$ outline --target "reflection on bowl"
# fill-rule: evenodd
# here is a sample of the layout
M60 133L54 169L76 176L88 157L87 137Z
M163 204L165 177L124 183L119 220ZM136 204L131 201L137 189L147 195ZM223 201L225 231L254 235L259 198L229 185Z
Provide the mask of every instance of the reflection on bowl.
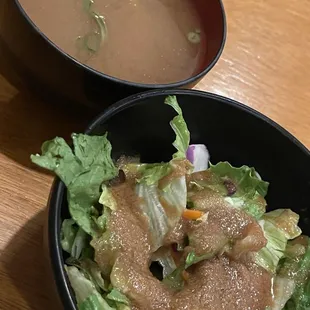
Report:
M225 15L221 0L203 1L142 1L134 0L122 2L122 6L109 5L102 7L95 1L93 10L90 1L86 11L82 8L71 9L76 1L65 1L51 2L47 0L41 1L39 7L36 1L24 0L4 0L0 5L1 16L0 21L0 54L9 64L8 71L3 73L16 84L16 80L9 71L12 67L19 83L25 85L49 100L59 100L65 102L76 102L93 106L102 107L123 97L149 89L186 88L194 86L216 63L223 49L226 35Z
M191 143L202 143L208 146L212 162L228 161L235 166L247 165L255 167L260 173L263 179L270 182L270 188L267 195L268 209L290 208L301 215L300 226L305 234L310 235L309 226L306 221L310 214L307 208L310 197L310 186L308 172L310 168L310 152L290 134L278 125L263 115L243 105L229 99L208 93L189 90L167 90L163 91L152 91L130 97L119 102L108 109L101 115L86 129L86 133L100 135L107 131L113 148L112 155L116 159L125 154L130 156L140 154L142 162L153 162L168 161L174 151L172 144L175 137L168 123L175 114L168 106L163 104L164 98L168 95L176 94L191 134ZM64 184L57 180L52 188L49 205L48 241L51 261L58 292L66 309L76 309L75 302L70 286L64 271L64 258L60 243L60 229L62 220L69 217Z

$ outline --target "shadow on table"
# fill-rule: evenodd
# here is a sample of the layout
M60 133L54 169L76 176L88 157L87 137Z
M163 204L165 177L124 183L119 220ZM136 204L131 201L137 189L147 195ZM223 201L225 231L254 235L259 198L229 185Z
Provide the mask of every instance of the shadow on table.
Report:
M11 158L21 164L27 167L33 167L29 159L30 154L39 152L41 144L46 140L54 138L56 136L61 136L68 139L72 132L82 132L95 115L93 111L86 110L84 107L61 106L60 104L50 105L52 104L42 102L27 93L18 93L11 101L7 101L0 102L0 152Z
M26 223L12 239L4 250L1 260L4 267L13 284L23 300L22 303L27 303L29 308L33 310L43 310L41 309L52 310L61 309L55 301L56 297L51 289L53 283L52 278L48 272L49 265L45 256L43 244L43 227L45 219L45 214L43 210ZM9 309L13 309L17 308L16 303L15 306L7 308ZM12 304L19 301L11 300Z

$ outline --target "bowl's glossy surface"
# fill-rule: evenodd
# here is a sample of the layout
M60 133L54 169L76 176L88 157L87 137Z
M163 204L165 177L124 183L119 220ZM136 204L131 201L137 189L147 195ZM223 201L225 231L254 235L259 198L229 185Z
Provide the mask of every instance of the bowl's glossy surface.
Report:
M17 0L1 0L0 5L0 72L19 88L25 86L45 99L51 101L79 103L101 109L115 101L136 93L150 89L189 88L193 86L214 66L221 54L224 47L226 35L226 24L224 10L221 0L213 0L207 1L207 8L204 0L196 0L199 7L205 7L203 12L205 27L207 31L207 53L202 71L195 76L173 84L157 85L140 84L123 81L98 72L76 61L59 49L41 33L25 12Z
M91 134L102 134L108 130L113 149L113 156L116 160L121 154L132 155L141 154L141 160L150 162L165 161L169 160L174 151L172 144L175 137L168 123L176 113L163 103L166 95L176 94L191 134L191 143L205 143L210 151L212 162L227 161L236 166L244 165L254 166L264 179L270 182L270 187L267 198L269 209L280 208L291 208L301 215L300 225L306 234L310 235L310 229L308 219L310 215L309 203L310 199L310 152L288 132L263 115L247 107L229 99L203 92L183 90L169 91L148 92L125 99L112 106L101 115L87 128L86 133ZM60 244L60 227L62 219L68 217L68 212L64 185L56 180L52 190L49 205L49 221L48 233L50 256L58 291L66 309L76 309L63 268L63 255Z

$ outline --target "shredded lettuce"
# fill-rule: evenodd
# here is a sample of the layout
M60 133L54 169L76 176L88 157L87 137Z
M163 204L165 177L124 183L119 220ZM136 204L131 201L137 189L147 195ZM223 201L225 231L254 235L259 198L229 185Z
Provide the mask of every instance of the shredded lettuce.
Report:
M131 310L132 308L130 306L120 303L116 303L116 306L117 310Z
M75 237L74 241L72 245L71 252L71 257L77 258L78 259L82 255L82 251L89 245L89 240L88 236L83 229L79 228Z
M208 188L220 194L225 200L228 203L233 207L243 210L256 219L260 219L266 211L266 202L264 198L267 193L269 183L261 180L254 169L247 166L243 166L238 168L234 167L227 162L220 162L213 166L212 163L207 171L211 177L208 177L202 180L197 180L192 183L194 185L195 190L200 190L204 188Z
M110 306L99 294L93 294L89 296L88 296L83 302L78 305L79 306L79 310L115 310L115 308Z
M177 151L173 156L174 159L186 158L186 153L189 146L190 138L190 134L185 121L183 117L183 114L181 109L177 101L177 100L176 96L168 96L165 100L165 104L169 105L179 114L175 117L174 117L170 124L176 135L176 139L173 143L173 145L177 150Z
M101 195L99 199L99 203L113 211L117 209L117 205L115 200L111 192L106 185L103 184L102 187L102 191Z
M183 116L182 110L178 104L176 96L168 96L165 101L165 103L173 108L178 114L178 115L174 117L170 124L176 135L176 138L172 145L177 149L177 152L173 155L173 159L186 159L186 153L189 146L190 138L190 134ZM159 180L171 173L173 169L172 165L173 161L169 163L165 163L143 164L137 165L138 171L142 174L142 178L138 180L149 185L157 184Z
M163 278L164 278L168 276L170 274L177 268L174 260L170 253L166 253L162 255L161 256L161 257L157 259L156 259L163 268L163 274L162 272Z
M154 164L144 164L138 165L138 169L139 173L143 176L137 181L140 183L144 183L150 186L156 184L164 177L170 174L172 170L172 166L168 163L158 163Z
M68 253L71 254L73 244L77 233L79 229L74 220L72 219L65 219L62 224L61 233L60 237L61 241L62 249Z
M183 274L187 268L204 260L210 259L214 256L213 253L209 253L199 256L196 255L194 251L190 251L187 255L184 263L182 263L169 274L164 277L163 282L166 286L173 290L177 291L181 290L184 286L184 281Z
M284 310L301 310L310 309L310 238L305 236L301 236L293 241L290 241L288 245L289 255L285 255L285 257L280 261L279 266L277 273L277 276L288 281L294 281L294 290L284 308ZM303 254L298 247L293 247L297 245L304 247ZM297 249L294 256L292 252L292 248Z
M301 230L298 226L299 219L299 215L291 210L289 209L277 209L270 212L266 213L263 217L264 220L269 222L271 223L281 231L288 240L294 239L295 238L301 235L302 231Z
M207 253L203 255L197 256L194 251L192 251L187 255L185 265L185 269L186 269L191 266L198 263L199 262L214 257L214 254L212 253Z
M110 286L108 281L104 280L101 274L101 272L97 264L89 259L79 261L77 260L70 260L67 262L73 266L65 266L72 287L74 290L79 309L102 310L131 310L129 299L126 296L116 289Z
M138 197L142 198L140 205L141 210L148 220L149 225L149 229L153 240L153 252L163 245L163 241L165 236L169 230L168 218L166 214L165 210L160 201L160 198L158 194L158 189L156 185L149 186L143 183L138 185L136 190Z
M58 177L64 182L68 190L68 200L70 213L73 219L84 231L92 236L96 236L101 232L91 214L91 209L94 204L97 203L100 196L100 187L103 182L111 179L117 175L117 170L111 158L111 145L107 138L107 134L100 136L90 136L82 134L72 134L74 149L73 151L63 139L57 137L53 140L45 142L42 146L42 155L32 155L31 160L36 164L42 167L55 172Z
M296 286L294 281L293 280L286 277L276 276L273 281L273 288L272 286L273 294L273 303L271 309L272 310L282 310L292 295L294 291Z
M261 221L259 222L263 230L265 237L267 240L267 245L256 254L256 263L271 272L275 274L279 261L284 255L288 240L293 239L301 234L301 230L298 226L299 215L288 209L279 209L267 213L263 216Z
M99 216L95 219L94 220L97 224L98 226L101 230L103 233L106 229L106 227L112 210L107 207L103 207L102 215Z
M255 169L247 166L243 166L238 168L234 167L228 162L220 162L215 165L210 164L210 171L220 177L223 181L228 180L233 182L237 189L236 193L240 192L238 196L242 196L242 194L257 192L263 197L265 197L267 193L268 189L269 183L261 180L257 175Z
M166 204L170 206L173 206L177 211L178 209L177 215L180 215L181 213L184 209L186 205L187 199L187 190L186 179L185 175L180 177L179 177L172 180L165 189L159 191L161 197L160 198L162 202L163 200L165 205ZM174 220L173 223L174 225Z
M106 298L115 302L127 305L128 307L130 303L128 298L122 293L118 290L114 288L113 288L110 293L106 296Z
M164 239L169 230L173 228L179 220L183 211L186 207L187 199L186 181L184 176L173 179L164 190L159 189L156 184L148 186L147 184L143 183L138 184L136 188L137 195L141 198L140 208L147 218L149 223L149 228L153 239L154 251L163 245Z
M106 292L108 291L109 281L104 279L103 277L100 269L96 262L95 263L92 259L88 258L75 259L71 257L65 261L67 265L73 266L77 268L82 272L85 277L93 283L95 287L98 292L102 292L102 291Z
M83 260L82 260L80 265L82 269L83 269L86 274L87 272L89 276L92 280L96 287L98 291L102 290L103 291L107 291L108 289L109 281L103 279L101 271L98 265L93 261L89 259L85 259Z
M167 276L162 281L164 285L173 290L179 291L180 290L184 287L184 280L182 276L183 271L184 273L185 267L184 265L181 265L172 272Z
M78 269L77 267L73 266L65 266L66 271L72 287L75 293L76 298L78 306L80 310L111 310L116 309L111 307L104 299L98 291L97 291L95 286L92 281L91 281L84 276L83 272Z
M232 167L228 162L222 162L215 165L211 165L210 171L219 176L224 183L225 189L229 192L230 185L235 186L235 193L230 194L224 199L234 207L244 210L247 213L257 219L261 218L261 217L266 211L266 203L263 197L267 194L268 187L269 183L264 181L257 177L256 171L254 169L247 166L243 166L239 168Z
M178 221L183 211L186 207L187 199L187 188L185 175L187 172L186 170L182 176L171 177L169 181L163 188L159 186L159 181L173 173L173 171L179 169L179 165L184 165L184 160L186 160L186 152L189 146L190 136L180 107L175 96L170 96L166 98L165 103L173 107L178 114L171 122L170 124L176 135L176 139L173 144L177 150L172 159L169 163L160 163L139 165L138 169L141 175L136 188L137 195L142 198L141 209L148 219L154 246L154 251L163 245L163 241L165 236L168 232ZM170 208L173 216L169 216L166 208Z
M78 259L83 255L87 255L86 253L89 249L89 243L90 239L88 234L86 234L84 230L78 227L73 219L65 219L62 224L60 237L61 239L61 243L63 250L70 254L71 257Z

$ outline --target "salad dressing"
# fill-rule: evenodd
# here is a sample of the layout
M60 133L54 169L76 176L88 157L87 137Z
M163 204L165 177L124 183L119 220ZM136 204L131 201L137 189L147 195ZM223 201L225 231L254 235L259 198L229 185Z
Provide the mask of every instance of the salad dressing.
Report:
M224 256L204 261L195 266L190 274L187 284L182 291L175 295L173 304L171 309L176 310L185 310L189 309L198 310L204 309L209 310L231 309L232 310L264 310L266 306L271 305L271 286L270 275L262 269L250 263L245 264L231 260Z
M129 297L135 310L157 310L208 309L213 310L230 308L238 310L247 309L260 310L271 304L271 278L268 272L253 264L250 260L244 261L239 261L224 255L196 264L188 269L188 280L180 292L174 291L152 275L149 269L152 253L152 245L147 220L138 206L140 202L133 188L133 180L127 179L125 183L111 187L112 194L118 206L117 210L112 212L109 219L107 230L113 233L108 237L112 246L106 247L104 242L106 235L93 244L96 250L95 260L102 269L109 263L111 267L111 284ZM191 198L198 209L208 212L208 217L206 221L190 221L181 219L165 238L165 247L170 246L174 243L181 243L188 234L192 241L191 246L185 246L184 254L194 250L197 255L201 255L207 251L218 254L218 250L223 248L229 239L241 238L254 231L260 248L266 245L266 241L260 228L255 230L248 228L257 225L247 214L227 206L226 202L215 194L212 200L205 191L201 191Z
M143 215L138 208L140 200L135 193L131 182L126 181L122 184L112 187L112 194L117 204L117 210L113 211L110 216L107 225L107 231L112 232L109 234L105 234L93 242L94 247L97 249L95 253L95 259L99 265L103 268L108 265L113 266L117 258L123 257L122 258L130 257L139 268L148 268L148 262L150 258L151 240L148 231L148 224L147 220Z

